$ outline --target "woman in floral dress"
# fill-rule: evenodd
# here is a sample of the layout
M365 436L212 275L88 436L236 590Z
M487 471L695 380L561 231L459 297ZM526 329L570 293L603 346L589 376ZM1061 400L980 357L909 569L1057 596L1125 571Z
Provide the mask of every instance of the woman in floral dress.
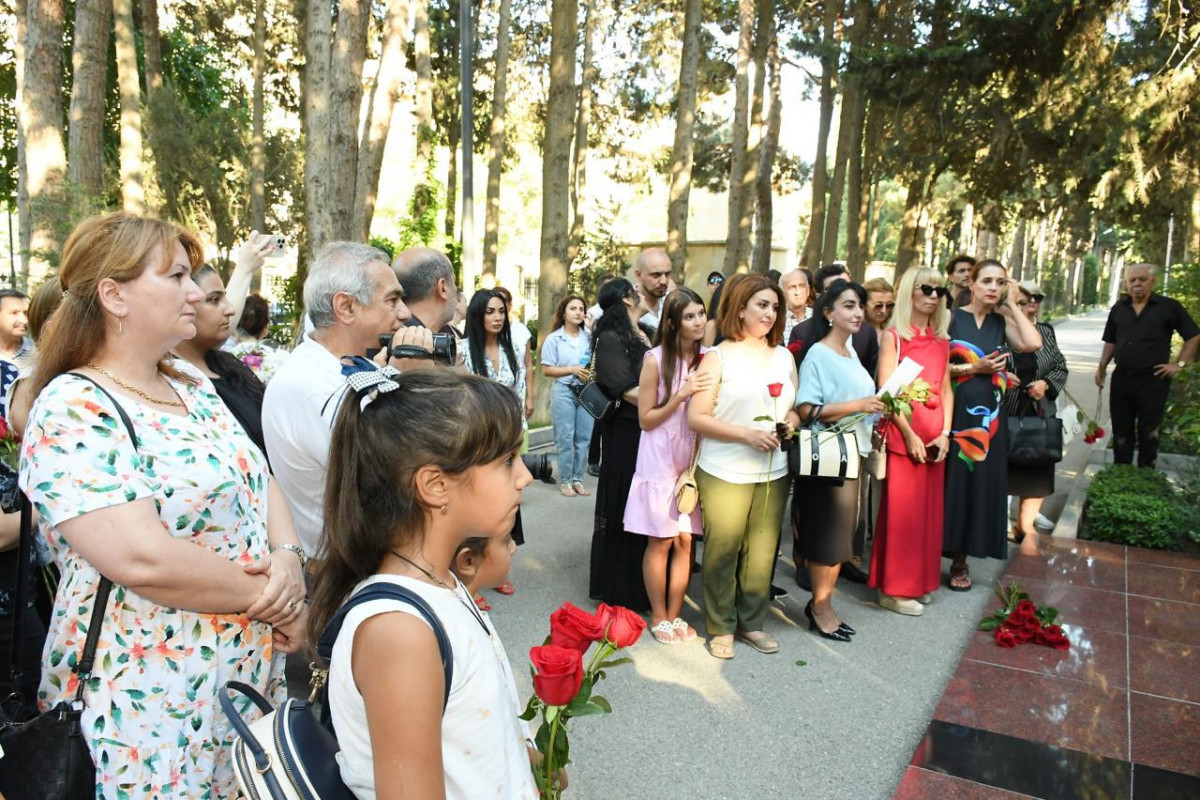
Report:
M193 304L202 297L190 275L202 263L195 235L164 222L118 213L86 219L65 244L60 277L65 297L45 337L32 389L38 395L31 410L22 449L21 485L40 513L42 529L62 574L45 651L39 702L43 710L73 697L81 679L72 669L81 653L101 575L112 581L92 673L85 685L82 724L97 771L96 798L225 798L237 794L230 758L233 733L216 700L227 680L244 681L278 702L284 697L282 653L300 648L306 619L300 552L284 501L267 474L265 459L203 377L181 363L158 358L195 332ZM123 409L137 437L133 442L122 418Z

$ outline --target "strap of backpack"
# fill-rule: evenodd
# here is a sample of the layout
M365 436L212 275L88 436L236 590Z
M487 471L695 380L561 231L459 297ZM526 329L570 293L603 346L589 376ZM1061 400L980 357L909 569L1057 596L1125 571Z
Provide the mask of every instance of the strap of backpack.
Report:
M369 585L356 593L340 607L323 631L317 644L317 654L326 664L330 662L334 645L347 613L354 608L364 603L382 599L396 600L414 607L431 627L436 638L443 668L444 682L443 712L448 701L453 679L453 651L447 634L438 616L425 600L413 591L389 581L380 581ZM327 719L329 703L325 702L322 711L323 722Z

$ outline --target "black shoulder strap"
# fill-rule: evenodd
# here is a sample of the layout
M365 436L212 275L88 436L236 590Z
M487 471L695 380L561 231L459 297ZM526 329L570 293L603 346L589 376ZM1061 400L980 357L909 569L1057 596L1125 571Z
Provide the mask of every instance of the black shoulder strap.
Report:
M423 598L411 590L389 581L381 581L371 584L358 591L336 612L323 631L317 644L317 654L327 665L330 661L334 645L347 613L354 608L364 603L381 599L397 600L413 606L430 625L436 638L444 672L444 686L443 711L448 700L453 678L453 651L445 629L436 613ZM328 703L325 703L323 714L327 714Z

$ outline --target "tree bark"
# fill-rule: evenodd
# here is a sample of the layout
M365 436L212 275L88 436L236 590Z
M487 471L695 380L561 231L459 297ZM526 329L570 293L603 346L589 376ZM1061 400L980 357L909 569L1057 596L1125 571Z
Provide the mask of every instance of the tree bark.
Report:
M158 14L158 0L142 0L142 27L144 42L144 64L146 95L148 99L163 86L162 70L161 43ZM257 6L266 0L256 0Z
M443 231L446 237L452 240L456 239L455 232L457 220L458 202L457 194L459 181L458 174L458 160L461 156L460 150L461 136L461 126L452 120L447 131L447 139L449 154L447 166L445 193L445 214ZM462 115L456 114L455 119Z
M330 169L333 176L339 177L331 182L330 198L333 212L333 235L338 239L357 239L362 230L354 226L356 181L349 179L358 175L358 151L363 89L362 82L370 9L369 0L340 0L331 60L330 111L336 123L330 126Z
M570 157L575 101L575 87L574 80L578 6L576 0L551 0L551 32L550 75L545 127L542 185L542 220L540 238L539 329L542 339L550 332L554 310L566 287L567 264Z
M249 221L251 229L266 233L265 158L264 106L265 42L265 6L266 0L254 0L253 50L252 71L252 122L249 176L250 180Z
M752 59L754 66L754 81L751 93L750 123L748 132L746 156L741 195L742 208L738 223L738 234L736 271L745 271L750 268L752 259L753 230L758 198L758 179L761 162L762 140L765 135L766 123L764 116L766 81L767 56L774 28L774 0L758 0L755 36L752 52Z
M132 9L132 0L113 0L114 24L118 81L120 100L120 138L119 153L122 205L125 211L137 214L145 213L142 160L143 153L141 101L141 93Z
M383 39L377 72L371 90L368 123L364 128L359 150L354 208L355 212L354 229L364 242L369 239L384 154L396 103L399 96L405 67L404 63L409 12L409 0L389 0L387 5Z
M597 71L594 59L594 43L600 5L593 0L584 4L587 14L584 31L584 51L578 105L575 122L574 147L570 185L570 199L573 216L568 243L567 266L568 272L574 261L583 238L586 215L587 162L589 149L589 132L592 115L593 87L597 79Z
M500 0L495 63L495 75L492 102L492 116L489 134L489 154L485 204L485 224L481 271L485 285L495 284L498 253L498 237L500 221L500 195L504 156L506 152L507 75L511 44L511 0Z
M107 73L107 57L111 16L111 0L94 0L94 2L77 2L75 6L75 26L72 56L73 76L69 115L68 174L70 182L92 198L99 199L103 189L103 142Z
M25 132L29 124L29 118L24 101L24 82L27 42L27 18L28 10L26 0L15 0L15 25L14 102L15 106L18 171L17 178L18 249L21 264L20 275L27 285L29 266L29 254L31 247L31 223L29 210L28 173Z
M64 145L62 89L63 79L63 10L61 0L29 0L26 9L21 105L24 132L25 180L29 215L28 245L22 248L30 255L28 273L31 284L39 281L55 258L68 222L65 205L66 154Z
M825 0L822 22L822 73L819 95L819 113L817 147L813 169L811 210L808 233L801 261L802 265L814 268L820 266L826 209L826 196L828 188L827 153L835 96L834 78L838 62L838 48L835 39L836 22L842 11L842 0Z
M675 135L672 153L668 213L667 253L671 260L673 276L678 283L683 282L687 261L687 230L694 147L693 143L698 83L698 70L700 50L699 34L703 18L703 0L686 0L679 85L677 98Z
M728 226L723 268L725 274L730 275L738 271L740 239L743 233L741 225L744 206L744 180L747 170L747 155L749 131L748 117L750 100L749 68L753 38L755 17L754 0L738 0L739 33L735 79L735 100L732 129L732 151L728 190Z
M921 222L922 212L928 178L925 174L916 178L910 183L903 214L897 257L896 274L901 274L908 269L919 265L923 256L924 232Z
M314 254L325 244L333 239L331 210L329 206L329 186L332 176L330 171L329 130L332 119L329 110L332 21L329 3L324 0L307 0L307 15L305 35L305 112L304 116L305 156L304 170L306 231L309 253Z
M842 93L838 136L833 174L830 184L823 239L822 258L823 263L830 263L837 260L843 203L846 195L847 172L850 161L857 153L861 154L863 129L862 116L862 95L859 78L850 72L848 63L841 80ZM849 34L849 61L860 55L868 29L866 3L859 0L855 4L855 20ZM848 241L858 225L851 226L848 218L847 235ZM851 266L852 276L855 269ZM846 198L847 205L852 204Z
M1200 173L1198 169L1194 174L1194 178L1189 213L1188 235L1185 239L1183 261L1188 262L1193 258L1200 258Z
M772 25L768 57L770 106L766 130L762 143L756 188L757 196L754 252L752 270L761 274L770 269L772 250L773 218L773 172L778 150L778 143L781 130L782 101L781 86L781 72L782 66L777 33L774 29L773 14L770 14Z
M846 185L846 221L847 263L854 280L861 283L865 277L864 244L862 240L864 218L868 212L866 198L869 185L864 188L863 178L865 173L863 140L865 134L868 99L860 78L855 77L847 83L853 86L853 107L850 124L850 150L847 164ZM851 54L852 58L858 48L866 44L866 28L874 26L876 18L872 12L870 0L856 0L854 13L855 27L863 29L852 35L853 39Z
M433 145L435 133L433 115L431 45L427 0L415 0L413 7L414 21L414 52L416 73L415 102L414 112L417 125L417 139L415 173L419 185L427 182L433 156ZM419 190L414 196L413 214L418 217L423 214L427 203L426 194Z

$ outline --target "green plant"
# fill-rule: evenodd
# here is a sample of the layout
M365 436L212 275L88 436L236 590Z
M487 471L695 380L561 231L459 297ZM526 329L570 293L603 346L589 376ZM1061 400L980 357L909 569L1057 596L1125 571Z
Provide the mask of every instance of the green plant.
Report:
M1173 379L1169 394L1161 437L1160 449L1165 452L1194 456L1200 456L1200 368L1192 365L1183 370Z
M1088 489L1085 508L1085 524L1087 533L1095 540L1159 549L1180 549L1184 535L1196 540L1200 535L1200 512L1186 501L1184 494L1175 489L1166 476L1158 472L1126 465L1113 465L1098 473Z

